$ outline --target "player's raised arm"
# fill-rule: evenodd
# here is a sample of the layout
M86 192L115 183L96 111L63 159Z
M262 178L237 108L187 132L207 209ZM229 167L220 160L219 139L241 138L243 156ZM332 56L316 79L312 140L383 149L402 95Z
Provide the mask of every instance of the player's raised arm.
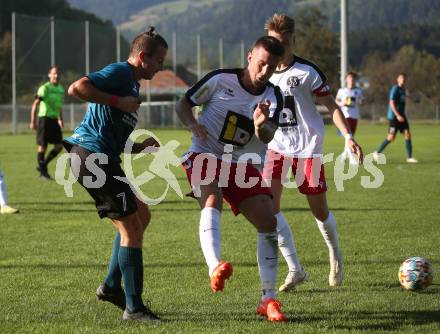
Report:
M131 113L135 112L139 109L140 103L139 99L135 97L131 96L127 96L121 97L109 94L100 90L93 86L93 85L88 77L83 77L70 85L68 91L69 96L76 97L84 101L89 102L112 106L122 111Z

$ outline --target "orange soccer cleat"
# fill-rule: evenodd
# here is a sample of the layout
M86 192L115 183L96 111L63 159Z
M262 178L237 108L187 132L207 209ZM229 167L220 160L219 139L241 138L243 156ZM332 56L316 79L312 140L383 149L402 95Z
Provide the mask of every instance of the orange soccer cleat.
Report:
M257 308L256 312L258 315L267 317L267 320L276 322L281 321L286 321L286 319L284 315L280 310L281 306L280 302L274 299L267 299L267 300L260 302L260 303Z
M211 289L214 293L219 291L223 291L225 282L231 275L232 277L233 269L231 263L227 262L220 262L214 270L212 275L211 276Z

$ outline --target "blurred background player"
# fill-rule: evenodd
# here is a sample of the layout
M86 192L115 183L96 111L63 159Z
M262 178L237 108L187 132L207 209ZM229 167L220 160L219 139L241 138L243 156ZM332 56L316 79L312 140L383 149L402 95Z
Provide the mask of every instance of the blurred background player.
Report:
M9 206L7 203L7 196L6 185L4 175L1 169L0 170L0 213L3 214L12 214L17 213L20 211L19 210Z
M50 68L48 73L49 81L39 88L32 105L30 127L33 130L37 129L37 135L36 139L37 145L37 169L40 173L40 177L44 179L51 179L47 169L49 162L55 158L62 149L62 130L64 127L62 116L62 108L64 100L64 89L59 83L59 72L58 67L54 66ZM49 143L54 144L54 147L45 158L45 154ZM38 122L35 114L38 107Z
M288 291L307 280L307 274L301 266L298 259L295 245L290 227L280 208L281 197L283 188L282 181L286 179L288 169L292 168L293 175L301 175L303 184L297 184L300 193L305 195L320 231L328 247L330 263L329 285L334 286L342 284L343 276L342 254L340 250L335 218L328 208L326 193L327 189L323 165L321 160L323 147L324 131L323 121L315 105L314 98L320 104L325 105L332 115L334 123L344 136L348 147L356 154L361 163L363 158L360 146L355 142L350 133L346 120L331 94L325 76L316 65L294 54L294 32L295 24L293 19L283 14L275 14L266 21L265 28L270 36L277 38L285 48L285 52L270 80L275 85L279 86L284 94L284 109L279 115L278 128L273 139L270 143L263 172L263 176L271 186L273 197L273 203L277 220L278 242L281 251L289 267L289 271L284 283L279 290Z
M140 79L151 80L157 72L162 70L168 47L164 38L155 32L152 26L149 31L142 33L135 37L131 45L129 57L127 61L110 64L100 71L92 73L73 83L69 88L69 95L77 97L89 103L87 112L83 120L71 137L65 139L65 147L71 154L76 154L80 161L71 158L71 168L78 181L88 192L94 200L100 218L108 217L117 229L107 276L96 292L98 299L110 302L123 310L123 320L154 321L159 319L142 301L143 284L143 256L142 248L144 232L150 221L151 215L147 204L140 201L133 192L131 186L119 178L127 179L120 165L121 161L120 156L130 135L136 126L140 104L139 95ZM100 189L86 183L86 178L95 177L85 164L88 157L96 161L94 155L107 157L108 163L98 162L97 164L106 177L104 185ZM134 143L132 153L139 153L146 148L159 144L153 139L149 138L140 143ZM121 284L123 278L125 293Z
M278 88L269 83L269 79L275 69L284 49L276 38L265 36L257 40L248 55L248 67L244 69L222 69L211 72L191 88L176 106L177 113L182 121L192 132L192 144L186 156L186 160L183 164L194 193L200 188L200 193L197 197L201 210L199 229L201 246L209 271L212 292L223 291L225 280L231 276L233 269L231 263L221 261L220 223L223 199L229 203L236 216L241 212L257 231L257 257L263 298L257 308L257 313L271 321L284 321L285 317L280 309L281 305L276 299L277 249L276 221L272 207L270 190L262 184L261 174L252 164L245 162L238 162L242 154L249 153L255 156L264 156L268 142L272 139L277 125L269 119L269 113L273 113L277 116L282 108L282 95ZM259 180L254 186L244 187L237 183L236 175L243 171L243 177ZM192 107L204 104L204 109L197 121L193 116ZM200 185L200 180L209 180Z
M362 103L364 98L362 92L360 88L356 86L357 74L353 72L348 72L345 79L346 83L346 87L341 87L338 91L336 97L336 101L340 107L347 121L350 131L350 133L354 136L357 128L358 120L360 117L359 107ZM353 155L350 149L346 143L343 153L342 152L341 159L345 161L348 158L351 164L357 164L357 159Z
M389 121L389 129L387 137L373 154L374 159L378 161L378 153L383 152L387 145L395 139L397 131L404 134L407 159L405 160L409 163L417 163L418 161L412 157L412 146L411 135L405 110L406 100L406 92L405 85L407 77L405 73L401 73L396 77L397 84L393 85L390 92L388 113L386 114Z

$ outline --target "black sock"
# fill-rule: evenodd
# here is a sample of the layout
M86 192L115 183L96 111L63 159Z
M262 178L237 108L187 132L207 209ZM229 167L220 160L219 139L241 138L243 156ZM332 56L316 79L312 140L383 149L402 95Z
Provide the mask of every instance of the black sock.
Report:
M121 283L122 275L118 260L119 254L120 245L121 237L119 232L117 232L114 240L111 258L108 268L108 272L107 276L105 280L105 285L113 290L122 290Z
M45 162L46 166L48 165L50 161L54 159L58 154L61 151L54 149L52 149L47 156Z
M37 160L40 173L45 172L47 168L46 169L45 157L44 159L45 152L38 152L37 156Z
M145 308L142 300L143 284L143 271L142 248L136 248L120 246L118 256L118 261L124 282L126 297L126 301L127 307L130 312L138 312Z

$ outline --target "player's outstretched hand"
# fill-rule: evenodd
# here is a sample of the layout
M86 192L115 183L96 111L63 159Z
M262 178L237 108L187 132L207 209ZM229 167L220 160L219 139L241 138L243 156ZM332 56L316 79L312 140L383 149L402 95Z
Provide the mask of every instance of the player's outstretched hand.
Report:
M403 123L405 120L405 118L400 115L398 115L397 118L398 122Z
M36 123L34 122L30 122L29 127L31 130L36 130Z
M140 105L140 101L139 99L132 96L126 96L124 97L119 97L117 102L116 107L122 111L130 113L134 113L135 112L139 109Z
M259 102L253 114L253 118L255 127L258 128L260 127L268 120L269 116L269 110L270 104L271 104L269 100L267 100L263 103Z
M203 125L196 122L188 126L188 129L197 137L198 137L203 140L207 140L208 136L208 133L206 129Z
M352 138L350 138L347 142L348 145L352 153L356 154L356 155L358 158L359 164L362 164L363 162L363 153L362 149L358 143Z

